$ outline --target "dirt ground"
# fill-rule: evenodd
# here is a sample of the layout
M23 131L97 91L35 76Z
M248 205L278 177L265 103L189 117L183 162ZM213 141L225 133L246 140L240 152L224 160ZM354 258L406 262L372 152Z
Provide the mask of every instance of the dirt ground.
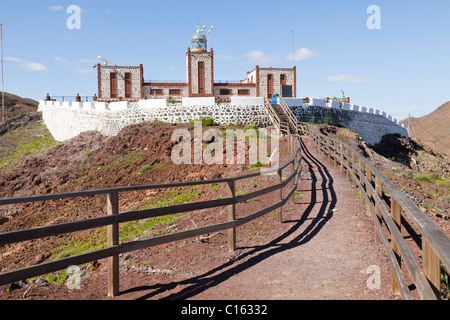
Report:
M367 216L365 207L357 198L354 189L343 174L336 170L324 159L315 153L307 137L303 139L305 146L302 179L296 194L295 204L287 204L283 209L283 224L277 223L275 215L271 213L237 229L237 250L230 254L227 249L226 234L222 233L167 244L127 254L120 256L120 295L114 298L107 297L106 261L98 261L82 268L81 289L70 289L65 285L52 285L41 279L29 283L21 282L2 287L0 299L9 300L187 300L360 300L395 300L399 297L390 293L391 279L389 264L381 245L375 244L371 218ZM203 210L196 211L169 227L169 232L220 222L226 215L226 207L207 211ZM238 206L238 216L246 215L274 201L274 193ZM269 185L275 177L269 176L248 181L237 187L241 190ZM202 195L202 200L213 194L207 190Z
M69 274L53 274L0 287L0 300L260 300L396 300L400 297L391 293L391 272L383 247L375 243L372 222L360 200L358 192L341 172L315 151L307 137L303 137L304 151L302 178L294 203L283 206L283 223L278 224L273 212L237 228L237 250L228 253L226 232L211 234L120 255L120 294L113 298L107 296L106 259L80 266L81 282L79 290L66 287ZM0 169L0 198L123 186L210 179L239 175L252 172L247 165L171 165L170 153L175 143L169 140L175 126L159 123L141 123L124 128L117 136L109 138L94 132L84 133L47 151L9 167ZM93 197L50 201L14 206L4 206L0 212L9 221L0 227L0 233L106 215L106 197ZM71 248L105 247L105 228L51 237L38 241L29 241L1 248L1 272L49 261L74 253ZM211 184L196 188L173 188L120 194L120 211L124 212L180 203L184 200L191 201L211 200L227 196L227 186ZM124 242L205 226L226 221L228 208L222 207L178 215L151 225L139 222L135 233L128 224L121 229ZM419 159L406 155L393 162L360 143L356 134L341 128L328 128L323 131L356 147L400 187L418 182L401 178L401 173L410 170L411 163L399 166L404 159ZM448 210L448 201L430 195L448 190L448 185L441 188L434 184L420 183L421 189L430 188L429 192L411 190L410 197L418 197L417 204L430 200L435 207L423 210L446 234L450 234L449 221L443 218ZM237 205L238 217L242 217L274 203L276 194L272 193ZM238 182L236 186L238 196L273 184L275 176L262 176ZM416 169L426 170L436 165L432 156L430 161L421 160ZM288 158L286 139L280 139L281 162ZM448 163L438 165L440 176L448 178ZM413 246L421 234L407 238L418 257L421 251ZM407 279L415 299L417 294L412 283ZM193 132L191 125L180 126ZM439 210L440 215L434 213L432 209Z

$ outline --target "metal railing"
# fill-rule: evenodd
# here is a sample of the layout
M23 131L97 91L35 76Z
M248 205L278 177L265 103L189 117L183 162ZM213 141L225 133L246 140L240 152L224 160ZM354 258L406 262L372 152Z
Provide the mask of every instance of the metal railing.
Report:
M44 100L52 101L56 101L77 102L77 98L79 98L79 102L93 102L94 100L94 96L50 96Z

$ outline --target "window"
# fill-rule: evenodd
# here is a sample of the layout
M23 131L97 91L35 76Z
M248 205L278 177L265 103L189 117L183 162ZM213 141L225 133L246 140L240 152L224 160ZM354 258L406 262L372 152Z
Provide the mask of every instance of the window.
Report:
M169 95L180 96L181 96L181 89L169 89Z
M267 98L272 98L273 94L273 75L271 74L267 74Z
M249 96L250 94L250 90L248 89L238 89L238 96Z
M131 98L132 96L132 86L131 73L125 73L125 98Z
M163 89L151 89L150 92L151 95L163 95Z
M282 85L286 85L286 76L285 74L281 74L280 77L280 84Z
M223 88L221 89L220 90L220 95L230 95L232 94L232 90L227 88Z
M115 72L111 72L110 75L110 98L117 98L117 77Z
M198 92L199 94L203 94L205 89L205 73L204 62L202 61L200 62L198 62Z

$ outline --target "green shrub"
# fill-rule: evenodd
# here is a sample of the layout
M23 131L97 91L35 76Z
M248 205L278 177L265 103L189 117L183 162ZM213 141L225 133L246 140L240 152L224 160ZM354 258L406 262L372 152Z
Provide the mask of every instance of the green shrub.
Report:
M430 173L424 174L419 174L414 177L413 180L419 182L437 182L435 181L441 180L441 178L438 173L434 172Z
M190 119L189 124L195 124L196 121L200 121L201 122L203 126L214 126L216 125L213 118L201 118L196 120L191 120Z

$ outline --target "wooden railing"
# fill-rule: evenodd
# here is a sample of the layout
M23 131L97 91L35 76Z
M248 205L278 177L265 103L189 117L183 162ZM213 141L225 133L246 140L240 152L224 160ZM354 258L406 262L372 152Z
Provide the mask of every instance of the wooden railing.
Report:
M444 265L446 269L450 271L450 240L409 198L354 149L341 141L336 140L322 134L312 126L308 126L307 130L317 150L328 157L342 171L346 171L349 180L360 189L361 197L365 201L368 210L373 219L376 232L376 242L384 245L392 270L392 289L394 293L400 293L402 298L408 300L412 299L411 291L408 287L401 265L404 263L409 274L416 287L421 299L440 299L440 268L440 262ZM421 233L422 268L414 256L402 233L406 228L402 229L402 222L407 217Z
M297 118L292 111L285 101L282 97L279 97L278 100L281 107L285 116L288 120L289 124L292 128L292 130L296 133L298 133L299 129L299 122Z
M288 135L288 149L292 154L289 160L279 167L234 177L201 181L181 182L161 184L120 187L105 189L81 191L66 193L41 195L17 198L0 199L0 206L14 204L99 195L106 195L107 200L106 215L101 217L94 218L24 230L14 231L0 234L0 246L58 235L107 226L107 248L97 250L57 260L6 272L0 274L0 285L6 284L61 270L73 265L77 265L107 258L108 262L108 296L116 296L119 292L119 255L124 253L224 230L228 230L228 249L234 252L236 245L236 228L270 212L276 211L278 223L282 221L282 207L287 201L294 202L294 193L297 188L301 170L302 157L299 136ZM224 206L228 206L228 221L207 226L125 243L119 243L119 224L126 222L179 213ZM211 200L129 212L119 213L119 193L133 191L205 185L212 183L227 183L229 191L229 197L222 199ZM236 209L236 204L276 191L276 202L271 205L243 217L237 218ZM245 194L237 196L235 185L237 181L268 174L276 174L276 183L268 187ZM287 167L290 173L283 181L282 174ZM287 194L282 198L282 188L289 186Z
M273 108L269 100L268 99L264 99L264 107L266 112L271 120L273 125L281 132L286 132L286 128L281 126L283 124L277 113Z

